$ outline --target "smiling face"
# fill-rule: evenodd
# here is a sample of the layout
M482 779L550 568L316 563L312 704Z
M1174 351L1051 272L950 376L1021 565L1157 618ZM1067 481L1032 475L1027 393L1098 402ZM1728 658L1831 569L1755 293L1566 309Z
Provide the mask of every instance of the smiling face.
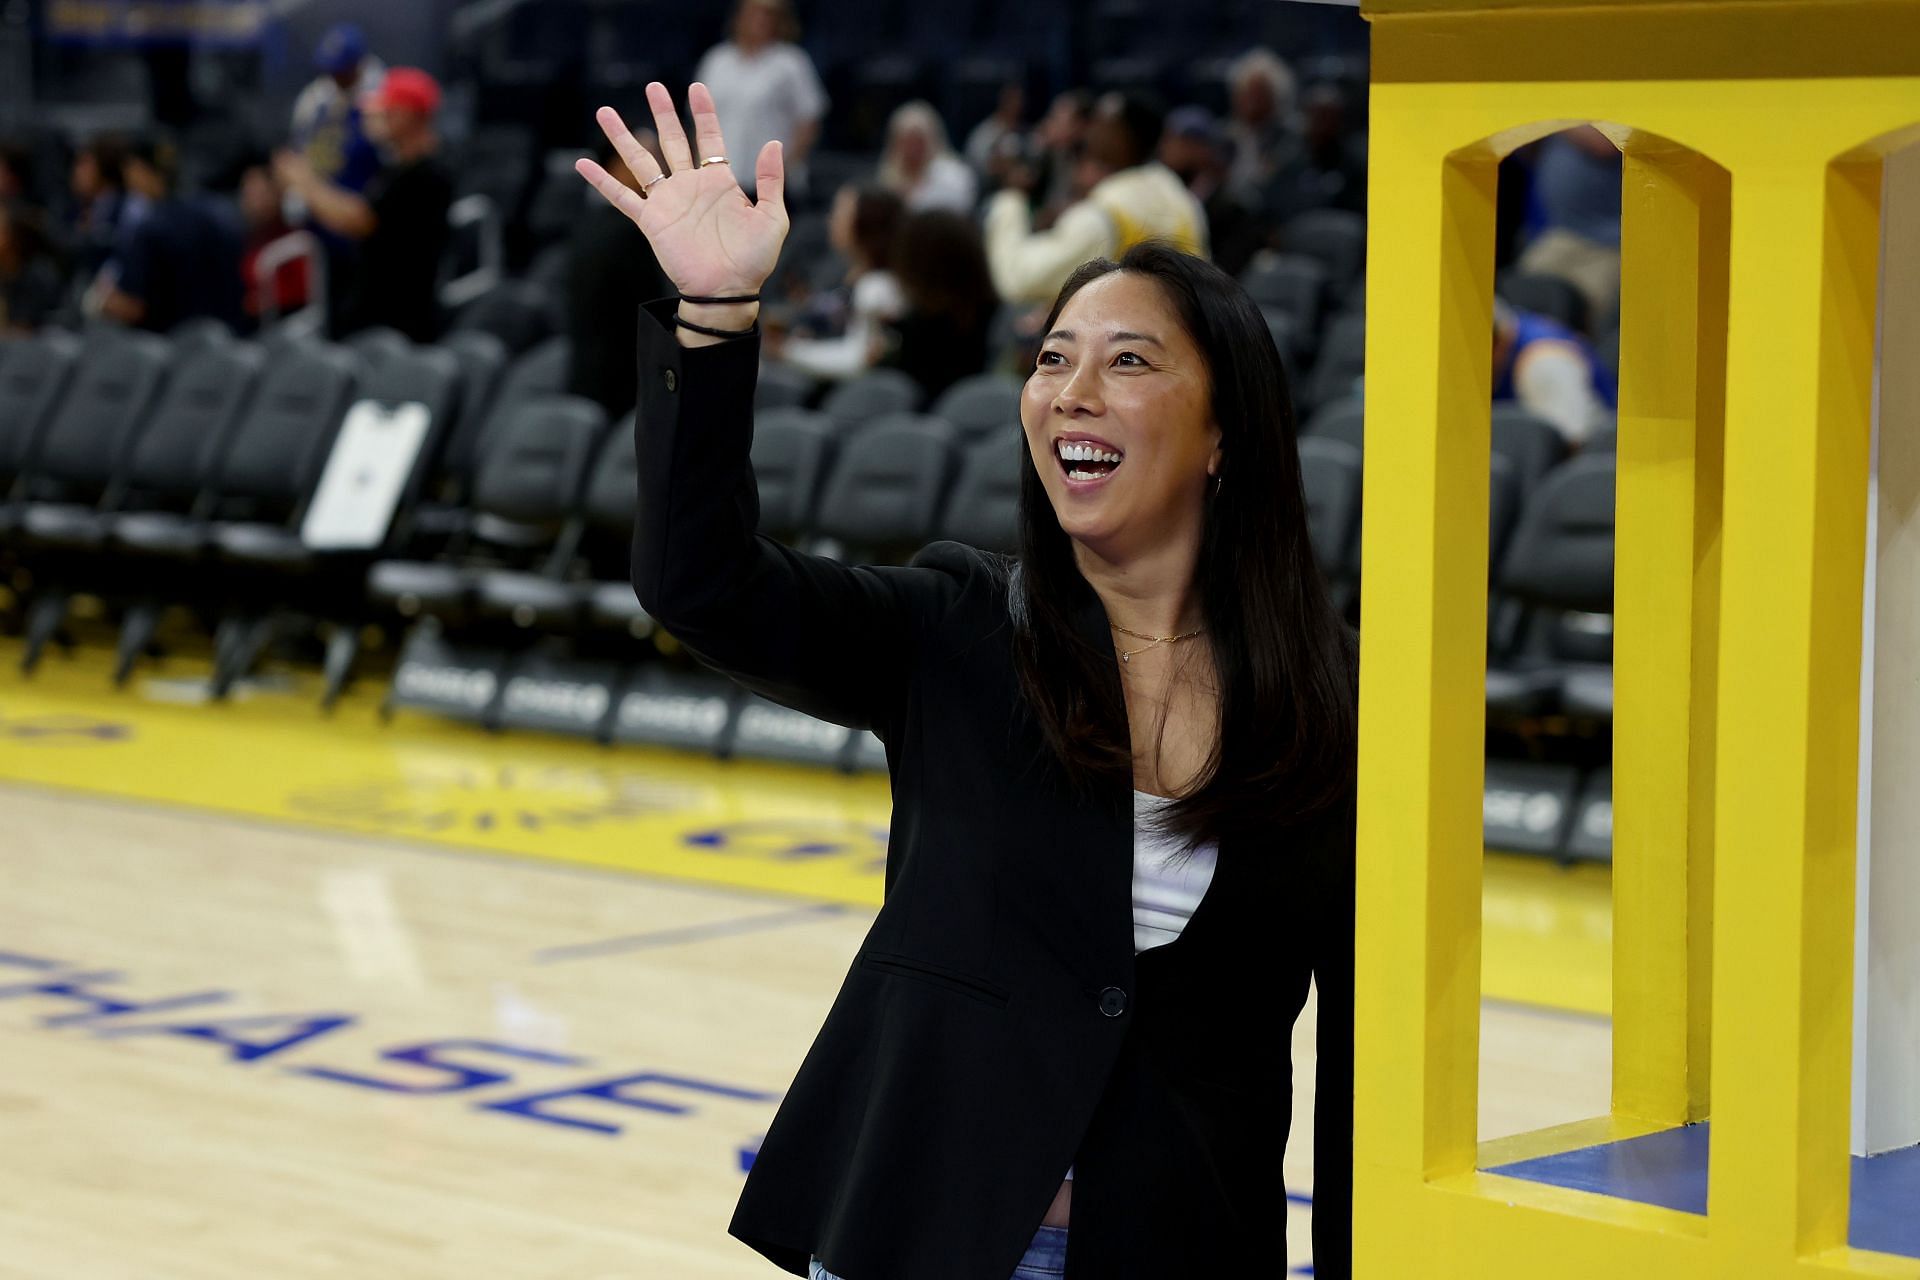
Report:
M1172 540L1199 539L1211 474L1219 468L1221 431L1213 419L1209 366L1160 285L1144 275L1115 270L1086 284L1067 302L1046 338L1023 393L1021 415L1030 455L1064 533L1105 560L1120 561Z

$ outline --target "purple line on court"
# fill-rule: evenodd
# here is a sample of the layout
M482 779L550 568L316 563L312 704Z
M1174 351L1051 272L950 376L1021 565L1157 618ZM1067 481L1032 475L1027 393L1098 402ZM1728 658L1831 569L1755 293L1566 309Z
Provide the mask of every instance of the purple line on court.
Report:
M659 946L672 945L746 933L801 923L824 916L843 914L849 909L837 903L821 903L762 915L742 917L705 924L624 936L592 942L545 948L535 953L536 963L595 958Z

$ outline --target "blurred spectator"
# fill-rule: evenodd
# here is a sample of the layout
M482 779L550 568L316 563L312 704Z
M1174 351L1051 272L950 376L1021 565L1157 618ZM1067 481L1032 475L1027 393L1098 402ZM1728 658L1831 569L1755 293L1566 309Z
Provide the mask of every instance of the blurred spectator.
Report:
M1617 406L1616 382L1586 340L1549 318L1514 308L1503 299L1494 299L1493 400L1513 400L1555 426L1572 447L1577 448L1595 428L1612 420Z
M123 230L129 231L146 211L146 200L127 192L124 175L126 144L116 137L104 136L90 140L75 154L70 173L70 189L76 203L72 243L77 267L91 278L107 263Z
M891 116L878 172L880 183L901 196L909 212L942 209L964 214L972 213L977 195L977 182L971 169L951 148L945 126L935 109L924 101L911 101L900 106Z
M1267 241L1268 227L1233 196L1226 186L1228 148L1224 132L1212 113L1202 106L1185 106L1169 114L1160 149L1160 160L1181 179L1205 210L1213 260L1231 275L1238 276Z
M1539 145L1532 187L1545 225L1518 259L1521 270L1561 276L1579 287L1588 300L1590 316L1610 316L1617 304L1620 282L1620 228L1622 185L1622 154L1608 137L1591 126L1583 126L1548 137Z
M1303 121L1306 163L1313 182L1316 204L1362 214L1366 212L1366 157L1362 138L1349 126L1347 95L1337 84L1323 83L1312 86L1303 97Z
M673 293L647 240L626 214L602 199L589 202L573 226L565 278L567 330L570 340L569 391L599 402L613 419L634 408L638 383L638 303ZM637 178L602 134L596 134L595 159L621 183L638 190ZM634 136L665 170L654 132L637 129Z
M164 333L185 320L210 317L238 328L244 315L240 266L242 238L236 213L211 201L183 197L174 192L174 157L171 147L150 137L135 141L127 148L123 169L128 192L145 202L146 214L129 227L123 215L121 234L100 295L100 311L124 323Z
M435 123L442 92L434 78L417 68L397 67L387 71L380 88L361 102L368 129L386 164L362 195L324 181L302 155L283 150L275 159L276 175L302 199L319 225L360 245L339 309L329 319L335 338L377 325L392 326L420 343L434 340L440 328L437 282L440 263L450 238L447 217L453 189L452 175L438 157L440 142Z
M768 350L778 359L819 379L845 380L871 367L880 355L884 326L902 315L907 302L890 264L905 207L899 196L886 188L875 186L847 186L838 191L828 219L831 246L850 264L847 280L851 293L849 316L839 336L817 338L769 339Z
M760 149L770 140L780 140L784 146L786 183L790 199L806 191L806 160L819 135L821 121L830 102L810 58L797 44L798 24L788 0L740 0L733 17L731 39L709 50L701 60L694 78L710 90L738 181L750 196L754 194L755 164Z
M369 53L363 31L351 22L339 22L328 29L314 49L314 64L318 73L297 97L292 113L289 145L301 154L319 180L347 192L363 194L382 166L379 152L368 132L361 99L378 88L385 73L383 64ZM331 312L344 306L345 292L355 275L354 258L359 248L355 239L338 233L322 219L298 206L289 215L297 222L304 221L318 236L327 259L326 282Z
M0 334L11 336L33 331L45 324L59 305L64 287L61 271L40 227L17 200L0 199Z
M1021 122L1025 107L1025 92L1023 86L1016 82L1002 86L994 112L975 126L968 136L964 149L965 158L979 176L988 177L994 174L996 161L1010 152L1017 154L1024 150L1024 142L1021 136Z
M1232 154L1227 185L1241 203L1275 224L1316 204L1306 173L1306 147L1295 118L1296 79L1287 64L1269 49L1257 48L1237 58L1230 71L1231 117L1227 127Z
M1082 170L1080 165L1093 108L1093 95L1078 89L1059 94L1034 132L1030 149L1031 169L1025 172L1016 167L1000 177L1003 184L1030 191L1038 205L1035 215L1035 228L1044 229L1052 225L1062 211L1085 196L1087 189L1077 184Z
M1089 259L1117 255L1146 239L1162 239L1184 252L1206 255L1208 243L1205 211L1178 177L1156 159L1163 125L1163 115L1144 98L1129 94L1109 94L1101 99L1088 126L1081 178L1088 195L1062 212L1054 226L1045 231L1034 231L1026 199L1015 190L1002 191L990 202L986 217L986 246L994 285L1008 302L1038 303L1050 300L1074 269Z
M241 174L238 201L245 232L245 245L241 265L246 314L256 323L269 314L282 316L306 306L311 288L309 261L305 256L282 262L270 282L259 280L256 265L261 249L293 231L283 216L284 191L265 157L259 157L249 162Z
M302 152L317 176L335 186L359 193L381 168L379 154L367 132L360 100L379 88L385 67L368 52L364 35L358 26L342 21L329 29L315 48L314 63L319 73L300 93L293 108L289 145Z
M972 218L946 211L929 211L911 215L902 223L893 253L894 268L906 301L905 313L892 325L893 339L879 363L903 370L915 379L931 401L960 379L983 371L987 364L989 331L998 303L979 230Z

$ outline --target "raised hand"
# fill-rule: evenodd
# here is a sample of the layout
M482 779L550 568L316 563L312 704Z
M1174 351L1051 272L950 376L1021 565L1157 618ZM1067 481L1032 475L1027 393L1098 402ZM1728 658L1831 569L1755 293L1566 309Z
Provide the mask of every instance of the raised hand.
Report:
M655 81L646 87L660 146L668 166L666 175L611 107L601 107L596 120L642 186L642 192L623 185L590 158L576 161L576 170L646 235L663 270L683 296L736 296L756 294L776 264L789 224L783 200L784 168L781 143L769 141L754 160L758 201L749 201L729 165L714 159L728 156L711 95L702 83L688 89L699 153L692 151L666 86Z

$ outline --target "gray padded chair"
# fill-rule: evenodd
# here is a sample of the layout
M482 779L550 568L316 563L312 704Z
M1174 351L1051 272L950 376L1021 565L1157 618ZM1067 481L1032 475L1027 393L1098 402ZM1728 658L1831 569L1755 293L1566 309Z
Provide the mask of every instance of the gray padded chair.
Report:
M1289 220L1281 230L1281 243L1288 252L1311 257L1324 267L1330 287L1342 297L1360 276L1365 266L1366 240L1366 222L1362 215L1347 210L1319 209L1302 213Z
M961 379L939 397L932 410L934 415L953 424L963 437L977 439L998 435L1017 434L1020 428L1020 403L1024 382L1007 374L983 373Z
M1024 436L1005 433L977 440L966 448L940 525L939 536L986 550L1010 554L1018 550L1019 536L1018 506L1023 473L1031 465Z
M596 602L604 615L596 618L602 625L643 635L652 629L628 578L637 496L637 462L634 440L635 413L629 413L603 438L585 480L576 523L556 545L556 551L539 570L491 570L480 573L475 583L475 610L482 616L507 619L520 628L565 633L575 631Z
M783 409L756 414L751 457L760 504L760 531L778 540L795 544L810 529L816 501L835 450L836 432L832 421L823 415L799 409Z
M918 383L902 371L891 369L875 369L836 387L822 404L822 411L839 425L842 431L857 430L885 414L912 411L918 407L922 393Z
M1555 427L1514 402L1500 402L1492 406L1490 424L1491 447L1493 452L1505 455L1513 462L1524 493L1530 494L1546 475L1568 457L1569 450L1565 439Z
M4 537L17 523L20 512L16 491L37 450L44 428L58 406L80 355L81 341L72 334L51 330L7 345L4 362L0 362L0 537Z
M1365 349L1365 318L1363 314L1340 315L1327 327L1304 389L1307 394L1297 402L1301 410L1309 410L1352 395L1356 392L1364 371Z
M927 426L931 420L908 417L874 424L844 445L827 480L815 521L818 532L865 558L904 560L932 537L953 464L952 435Z
M1298 448L1309 530L1316 560L1342 609L1352 597L1358 566L1362 476L1362 455L1357 445L1332 437L1308 436L1300 439Z
M1294 253L1261 253L1243 272L1242 284L1257 305L1280 309L1294 318L1302 335L1311 342L1326 304L1328 285L1327 270L1315 259Z
M575 512L586 472L606 425L603 409L580 397L558 396L521 399L508 410L480 458L473 499L474 520L442 558L433 561L385 560L373 565L366 580L370 601L407 617L432 616L455 626L470 619L475 587L486 569L517 569L531 563L552 562L558 549L570 560L571 548L558 547L565 529Z
M1554 470L1528 498L1496 583L1505 611L1494 636L1495 653L1487 675L1487 704L1490 712L1524 716L1562 708L1571 683L1582 692L1581 713L1610 717L1616 458L1606 454L1579 457Z

